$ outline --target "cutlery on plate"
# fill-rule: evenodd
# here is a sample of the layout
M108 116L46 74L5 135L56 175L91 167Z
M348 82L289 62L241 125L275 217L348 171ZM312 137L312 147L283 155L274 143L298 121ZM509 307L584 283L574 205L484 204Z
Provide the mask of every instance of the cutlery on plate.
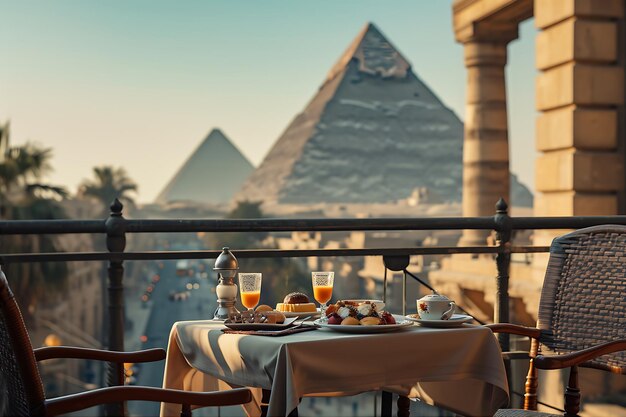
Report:
M289 328L291 330L297 328L302 327L302 326L307 319L311 318L311 316L309 316L304 318L303 318L300 322Z

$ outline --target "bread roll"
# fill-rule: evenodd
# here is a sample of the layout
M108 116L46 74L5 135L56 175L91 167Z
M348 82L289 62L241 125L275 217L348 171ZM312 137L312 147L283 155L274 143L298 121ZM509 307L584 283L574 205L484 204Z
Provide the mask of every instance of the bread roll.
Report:
M305 294L300 292L293 292L291 293L286 295L283 302L286 304L300 304L309 303L310 301L309 297Z
M360 324L359 320L354 317L349 316L342 320L341 325L358 325Z
M275 310L271 307L267 305L260 305L256 307L255 312L261 312L271 311Z
M362 325L366 325L364 326L373 325L379 325L381 322L380 318L376 317L366 317L362 319L361 318L360 323Z

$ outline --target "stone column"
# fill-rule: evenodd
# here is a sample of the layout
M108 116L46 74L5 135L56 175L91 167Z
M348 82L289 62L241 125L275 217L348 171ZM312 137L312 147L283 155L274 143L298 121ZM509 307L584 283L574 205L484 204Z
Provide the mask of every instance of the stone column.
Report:
M536 42L536 63L540 73L537 79L536 104L540 114L537 120L536 141L537 150L541 153L536 165L536 183L535 216L613 215L623 212L624 174L624 94L624 0L559 0L534 0L535 25L540 29ZM560 232L536 233L535 244L549 244L552 237Z
M509 202L509 156L505 74L505 67L507 60L507 41L470 40L464 43L465 63L467 70L467 100L464 130L463 173L463 216L492 216L495 211L495 204L501 197ZM465 230L460 245L484 245L491 231Z

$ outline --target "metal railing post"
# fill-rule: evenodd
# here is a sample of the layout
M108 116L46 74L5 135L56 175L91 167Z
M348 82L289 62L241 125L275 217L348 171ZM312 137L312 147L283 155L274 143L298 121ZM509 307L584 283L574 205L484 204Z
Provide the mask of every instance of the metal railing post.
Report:
M406 315L406 273L404 272L410 263L410 255L401 256L403 255L384 255L383 258L383 262L385 269L384 281L385 289L383 299L384 302L387 303L386 296L387 274L387 270L398 272L403 271L402 307L403 315Z
M511 237L512 225L511 219L508 213L508 206L504 199L500 198L496 205L496 213L494 217L496 228L496 244L500 250L496 256L497 271L496 284L496 304L494 310L494 323L506 323L510 321L509 312L509 275L511 255L511 245L510 241ZM509 335L505 333L499 333L498 338L502 351L509 351Z
M494 217L496 232L496 244L499 250L496 256L497 273L496 282L496 304L494 310L494 323L506 323L510 322L509 309L509 277L511 254L511 246L512 222L508 212L508 206L504 199L500 198L496 204L496 213ZM506 352L510 351L510 341L509 334L505 333L498 333L497 337L502 351ZM509 359L504 361L505 369L509 383L509 391L512 392L511 364Z
M109 319L108 349L115 351L124 351L124 310L123 287L123 278L124 270L122 258L112 257L109 262L108 273ZM123 206L117 197L110 207L111 212L109 217L106 221L106 243L108 251L112 253L120 253L124 251L126 245L125 228L125 220L122 215ZM123 385L125 377L123 364L110 363L107 376L107 384L110 386ZM125 416L125 402L108 404L105 409L106 416Z

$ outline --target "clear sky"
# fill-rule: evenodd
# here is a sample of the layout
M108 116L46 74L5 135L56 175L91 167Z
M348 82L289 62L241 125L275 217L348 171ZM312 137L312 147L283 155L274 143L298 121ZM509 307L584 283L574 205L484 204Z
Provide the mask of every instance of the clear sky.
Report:
M302 110L325 78L327 72L366 22L373 21L411 62L417 75L463 120L466 80L462 47L453 40L450 0L326 0L304 1L272 0L189 0L182 2L154 0L114 1L23 1L1 0L2 20L0 27L0 122L10 120L13 145L30 140L54 149L52 182L75 189L82 179L89 177L93 166L107 164L124 167L140 187L139 202L151 202L213 127L220 127L253 163L257 165L294 116ZM534 30L532 20L521 25L520 39L509 45L508 79L511 168L533 190L534 186Z

